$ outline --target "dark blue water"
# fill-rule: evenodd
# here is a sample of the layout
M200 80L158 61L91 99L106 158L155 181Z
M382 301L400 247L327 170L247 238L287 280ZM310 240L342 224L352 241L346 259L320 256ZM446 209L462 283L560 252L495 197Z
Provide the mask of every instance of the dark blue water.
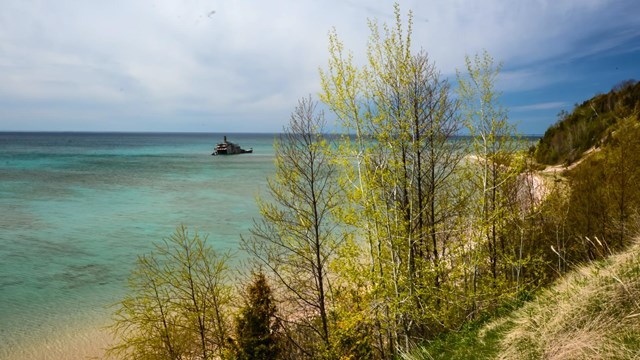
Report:
M209 236L209 242L219 251L236 250L240 233L246 233L258 212L254 196L264 191L267 176L273 173L273 134L228 134L229 140L254 149L254 153L230 156L210 156L215 143L222 140L222 134L47 133L0 133L0 358L29 342L40 341L79 324L104 324L111 311L107 306L120 299L124 291L127 277L138 255L150 251L152 243L170 235L178 224L182 224Z

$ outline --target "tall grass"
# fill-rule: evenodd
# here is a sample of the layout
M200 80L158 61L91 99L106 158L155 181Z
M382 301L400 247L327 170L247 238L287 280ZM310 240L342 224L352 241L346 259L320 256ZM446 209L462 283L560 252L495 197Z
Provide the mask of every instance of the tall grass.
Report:
M538 293L535 299L509 314L494 320L486 325L451 334L443 338L432 341L403 356L404 360L446 359L640 359L640 238L636 243L624 252L579 268L560 279L553 286Z
M503 340L499 359L636 359L640 357L640 244L636 243L625 252L580 268L564 277L554 286L542 292L535 301L527 304L512 315L515 326L508 332Z

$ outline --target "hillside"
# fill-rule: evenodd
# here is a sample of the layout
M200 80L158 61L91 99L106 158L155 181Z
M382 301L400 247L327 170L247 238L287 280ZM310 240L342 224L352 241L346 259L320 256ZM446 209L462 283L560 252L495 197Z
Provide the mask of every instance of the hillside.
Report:
M406 359L610 359L637 359L640 354L640 256L640 239L624 252L579 268L568 274L520 308L481 327L452 334L445 338L432 342L414 354L405 356Z
M555 285L541 293L536 300L513 313L511 320L514 325L505 335L502 341L499 358L504 359L542 358L549 359L636 359L640 354L640 305L637 301L640 297L640 245L636 244L626 251L578 269L560 280Z
M548 128L536 147L535 158L538 163L550 165L565 164L570 164L579 158L586 151L594 147L599 147L601 143L611 132L613 126L622 119L640 112L640 82L628 80L620 83L606 94L599 94L575 107L572 113L561 112L557 123Z
M548 130L538 144L535 154L539 163L550 165L545 170L532 172L529 176L544 179L546 196L529 220L542 219L535 245L545 265L541 274L550 282L541 281L532 301L529 291L518 294L494 311L440 337L429 340L411 354L405 354L406 359L628 359L640 358L640 290L640 187L640 98L640 83L627 81L620 84L607 94L598 96L586 101Z

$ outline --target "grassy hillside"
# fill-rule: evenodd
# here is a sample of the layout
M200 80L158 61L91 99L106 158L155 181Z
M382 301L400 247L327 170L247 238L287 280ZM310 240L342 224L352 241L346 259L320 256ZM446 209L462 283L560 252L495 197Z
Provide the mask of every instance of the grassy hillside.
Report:
M566 164L571 163L577 159L588 149L599 146L602 141L610 134L612 125L616 124L619 120L640 112L640 82L629 80L616 85L608 94L599 94L575 107L572 113L560 113L558 122L550 127L539 142L535 152L536 161L542 164Z
M526 305L512 315L514 326L505 335L501 343L500 359L637 359L640 355L640 274L640 246L636 244L625 252L578 269L549 289L542 292L537 300Z
M640 357L640 243L637 243L624 252L577 269L556 282L553 286L540 292L533 301L506 315L481 326L472 327L432 342L414 353L406 355L406 359L626 359L636 359Z

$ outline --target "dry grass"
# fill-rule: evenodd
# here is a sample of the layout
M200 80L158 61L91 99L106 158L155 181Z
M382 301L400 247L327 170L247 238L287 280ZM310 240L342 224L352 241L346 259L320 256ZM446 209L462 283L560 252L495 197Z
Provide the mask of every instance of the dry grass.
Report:
M608 259L582 268L565 277L556 285L540 294L538 300L527 304L512 315L515 326L507 333L502 342L500 359L640 359L640 242L624 253L612 256Z

